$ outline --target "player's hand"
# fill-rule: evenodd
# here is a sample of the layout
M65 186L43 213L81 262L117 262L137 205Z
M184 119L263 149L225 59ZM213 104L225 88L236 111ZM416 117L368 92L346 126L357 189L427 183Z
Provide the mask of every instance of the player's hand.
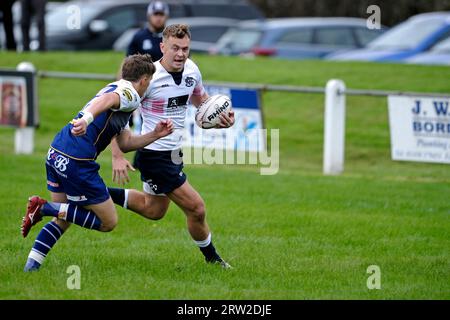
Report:
M75 136L80 136L86 134L87 128L87 124L85 120L80 118L80 119L73 120L71 123L73 124L73 128L71 129L71 133Z
M124 185L124 184L129 182L130 181L128 173L128 170L135 171L135 169L128 160L123 157L114 157L114 155L112 159L113 177L113 182L115 182L120 185Z
M232 110L227 113L229 114L222 113L219 115L220 121L217 125L216 128L228 128L232 126L235 122L234 110L233 112Z
M158 137L159 138L166 136L172 133L174 129L172 120L170 119L166 119L168 120L163 120L159 122L156 126L154 130L155 133Z

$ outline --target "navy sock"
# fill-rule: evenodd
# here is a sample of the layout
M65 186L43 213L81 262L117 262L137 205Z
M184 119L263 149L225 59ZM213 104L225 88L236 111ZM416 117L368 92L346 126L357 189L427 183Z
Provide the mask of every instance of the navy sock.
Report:
M41 208L41 214L44 216L53 216L58 218L78 225L90 229L99 230L101 225L101 221L95 214L95 213L84 208L73 204L64 203L46 202Z
M201 241L194 241L197 245L205 257L206 261L209 262L218 261L222 260L216 251L211 239L211 233L209 233L207 238L205 240Z
M201 252L202 252L205 257L206 261L209 262L217 261L222 260L216 251L216 250L212 242L207 246L205 247L200 247Z
M88 210L82 207L71 204L69 204L67 208L67 213L66 217L59 217L62 219L67 221L89 229L99 230L101 226L101 220L96 216L94 212Z
M42 229L38 235L28 257L34 260L40 264L42 263L47 254L64 232L56 223L52 221L46 224Z
M127 200L128 190L126 189L116 188L112 188L108 187L108 191L114 203L125 208L127 207Z
M60 211L61 203L48 202L41 206L41 207L40 211L42 216L49 216L58 217L58 215Z

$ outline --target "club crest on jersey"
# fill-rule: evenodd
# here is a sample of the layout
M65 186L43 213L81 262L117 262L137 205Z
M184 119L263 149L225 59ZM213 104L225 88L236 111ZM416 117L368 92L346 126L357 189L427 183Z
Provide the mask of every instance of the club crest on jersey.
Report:
M129 89L125 88L124 90L123 88L123 94L130 102L134 100L133 99L131 91Z
M60 171L60 172L64 172L67 168L67 166L69 162L69 158L63 156L58 154L54 162L54 167Z
M185 83L186 87L192 87L195 83L195 79L192 77L186 77L185 79Z
M142 48L145 50L151 50L153 46L152 42L148 39L145 39L142 44Z
M56 157L55 150L54 150L51 148L49 148L47 156L47 160L51 160L52 159L54 160Z
M53 166L61 172L64 172L67 168L67 164L68 166L70 159L60 154L56 153L54 149L50 148L49 148L47 156L47 160L53 160Z

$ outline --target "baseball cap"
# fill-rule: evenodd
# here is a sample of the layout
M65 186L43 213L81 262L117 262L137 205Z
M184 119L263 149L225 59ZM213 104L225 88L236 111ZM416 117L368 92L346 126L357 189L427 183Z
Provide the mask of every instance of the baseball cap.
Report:
M147 9L147 15L151 15L157 13L164 13L167 17L169 14L169 7L165 2L159 1L154 1L150 3Z

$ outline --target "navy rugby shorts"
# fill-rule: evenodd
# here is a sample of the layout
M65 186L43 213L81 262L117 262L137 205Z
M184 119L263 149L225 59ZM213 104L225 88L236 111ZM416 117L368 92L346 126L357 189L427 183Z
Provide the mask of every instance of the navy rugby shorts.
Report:
M107 200L110 196L104 182L98 173L100 166L94 161L76 160L65 155L51 148L50 148L47 155L46 162L47 184L47 189L52 192L61 193L65 193L69 202L74 204L83 206L88 205L101 203Z
M167 193L169 193L183 185L187 178L183 170L182 154L181 150L167 151L160 151L144 149L141 149L136 152L136 159L135 163L141 174L141 179L143 182L143 188L144 192L154 195L159 195L163 196Z

